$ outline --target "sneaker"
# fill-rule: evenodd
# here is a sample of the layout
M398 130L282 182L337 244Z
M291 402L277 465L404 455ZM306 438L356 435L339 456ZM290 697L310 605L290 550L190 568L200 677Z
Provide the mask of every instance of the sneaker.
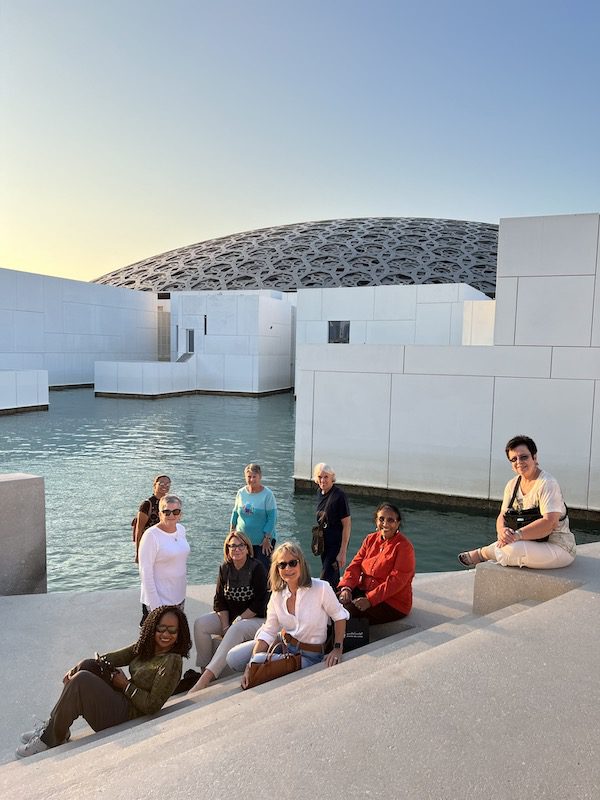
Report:
M20 739L22 743L26 744L35 736L40 736L48 722L40 721L36 726L34 730L28 731L21 734ZM71 737L71 734L69 730L64 741L64 743L69 741Z
M28 742L20 745L16 750L16 758L22 758L44 752L49 748L41 739L39 734L35 734Z

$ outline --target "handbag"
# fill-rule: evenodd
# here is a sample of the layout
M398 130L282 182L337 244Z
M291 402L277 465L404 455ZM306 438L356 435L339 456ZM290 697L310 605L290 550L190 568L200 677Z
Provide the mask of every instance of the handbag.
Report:
M324 532L327 525L327 510L329 506L331 498L330 494L322 512L320 512L320 518L317 525L313 526L312 531L311 550L314 556L321 556L324 552L325 547L324 542Z
M346 629L343 644L343 652L346 653L370 643L370 624L368 618L352 617L346 621Z
M118 670L103 656L95 652L95 657L83 660L70 670L69 675L72 676L82 670L91 672L103 680L113 688L112 679Z
M248 665L247 682L247 686L242 688L252 688L261 684L283 676L298 670L301 668L301 653L294 654L290 653L285 643L281 640L277 640L269 646L267 651L265 661L256 663L250 662ZM275 659L273 657L280 646L284 657Z
M521 476L519 476L516 482L514 490L508 508L504 515L505 526L515 531L543 517L538 506L518 511L512 507L521 481ZM532 539L528 541L547 542L549 539L549 535L536 539ZM565 514L560 518L560 522L567 517L568 510L565 503Z

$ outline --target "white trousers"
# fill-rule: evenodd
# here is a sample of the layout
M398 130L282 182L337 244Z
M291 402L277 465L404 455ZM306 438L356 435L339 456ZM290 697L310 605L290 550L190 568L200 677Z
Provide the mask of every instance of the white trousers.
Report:
M238 619L232 623L213 654L213 635L221 635L221 622L215 611L195 619L193 631L197 654L196 665L204 669L209 669L217 678L226 665L227 655L232 648L239 644L252 640L260 626L264 623L264 619L256 617L248 619Z
M497 541L481 549L485 559L495 561L503 566L510 566L527 567L533 569L551 569L564 567L570 565L574 560L574 556L570 554L561 546L547 542L540 542L525 540L521 540L500 548Z

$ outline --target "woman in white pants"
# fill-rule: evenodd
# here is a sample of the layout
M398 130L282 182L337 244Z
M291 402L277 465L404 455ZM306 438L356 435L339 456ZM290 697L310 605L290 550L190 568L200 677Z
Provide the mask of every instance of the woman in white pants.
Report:
M517 476L506 484L501 510L496 521L497 540L489 545L459 554L459 562L468 567L490 560L505 566L528 567L534 569L550 569L568 566L574 561L576 548L574 536L570 530L567 511L558 482L548 473L540 468L537 458L537 446L530 437L521 435L512 438L506 445L505 452Z
M220 567L212 613L201 616L194 623L194 637L197 653L197 665L203 670L201 676L188 694L193 694L206 687L219 676L225 666L228 652L236 645L252 640L265 619L265 613L268 597L266 572L264 566L253 557L253 547L248 537L243 533L234 531L228 534L224 543L224 562ZM222 635L222 640L213 655L213 635Z

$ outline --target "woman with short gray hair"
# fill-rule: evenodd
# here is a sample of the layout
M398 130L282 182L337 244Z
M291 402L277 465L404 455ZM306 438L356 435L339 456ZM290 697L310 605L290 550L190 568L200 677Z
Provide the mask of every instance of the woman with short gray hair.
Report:
M322 564L321 579L328 581L336 591L340 578L340 571L344 569L346 562L348 545L351 532L351 520L349 504L345 493L335 484L336 476L334 471L327 463L321 462L315 465L313 472L313 479L319 488L316 501L316 510L317 526L322 530L323 540L323 547L320 555Z

